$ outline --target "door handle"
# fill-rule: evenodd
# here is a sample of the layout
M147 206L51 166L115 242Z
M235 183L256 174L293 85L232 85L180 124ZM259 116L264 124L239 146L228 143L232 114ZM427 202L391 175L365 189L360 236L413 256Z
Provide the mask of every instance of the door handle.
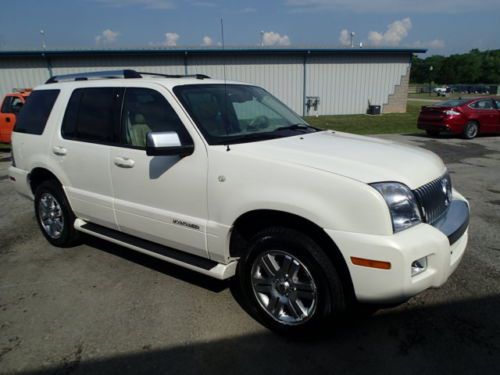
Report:
M131 159L126 157L115 157L114 160L114 164L119 167L126 168L130 168L134 167L135 163L134 160Z
M67 154L67 149L63 147L59 146L54 146L52 150L55 155L58 155L63 156Z

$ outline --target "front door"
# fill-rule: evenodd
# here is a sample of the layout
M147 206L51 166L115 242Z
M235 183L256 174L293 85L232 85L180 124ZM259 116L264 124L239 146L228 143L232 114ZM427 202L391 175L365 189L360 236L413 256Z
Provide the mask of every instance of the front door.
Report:
M195 145L194 153L186 157L172 156L147 156L145 149L147 132L177 131L182 142L192 142L189 134L167 99L174 100L167 91L162 92L149 88L126 88L121 115L121 146L111 147L110 163L116 219L120 230L135 236L204 257L208 257L206 246L207 198L206 186L207 182L207 155L204 145Z
M481 133L493 133L497 131L497 125L498 121L499 113L496 109L494 103L492 99L481 99L471 104L470 107L475 109L475 114L477 115L480 125L480 129Z

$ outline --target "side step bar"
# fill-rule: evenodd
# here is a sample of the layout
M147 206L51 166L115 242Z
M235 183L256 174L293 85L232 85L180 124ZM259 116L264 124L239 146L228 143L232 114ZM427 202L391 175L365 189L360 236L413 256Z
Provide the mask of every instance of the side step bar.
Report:
M80 219L76 219L74 225L75 229L79 231L114 243L122 246L154 257L168 262L194 271L220 280L227 279L235 275L237 262L236 261L226 264L221 264L208 259L177 250L152 242L92 223L88 223Z

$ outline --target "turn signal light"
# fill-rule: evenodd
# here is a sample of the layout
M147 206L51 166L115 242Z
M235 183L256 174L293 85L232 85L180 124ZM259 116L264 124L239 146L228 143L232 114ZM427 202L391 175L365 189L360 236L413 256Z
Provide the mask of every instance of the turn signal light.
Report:
M386 270L391 269L391 263L389 262L368 259L355 257L351 257L351 260L354 265L362 266L372 268L384 269Z

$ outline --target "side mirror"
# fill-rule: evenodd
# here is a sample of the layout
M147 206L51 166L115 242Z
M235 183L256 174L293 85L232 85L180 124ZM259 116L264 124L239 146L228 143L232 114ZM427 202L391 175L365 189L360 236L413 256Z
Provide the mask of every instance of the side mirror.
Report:
M182 145L177 133L172 131L173 132L151 132L147 133L146 140L146 154L149 156L177 155L181 157L184 157L192 154L194 150L194 144Z

